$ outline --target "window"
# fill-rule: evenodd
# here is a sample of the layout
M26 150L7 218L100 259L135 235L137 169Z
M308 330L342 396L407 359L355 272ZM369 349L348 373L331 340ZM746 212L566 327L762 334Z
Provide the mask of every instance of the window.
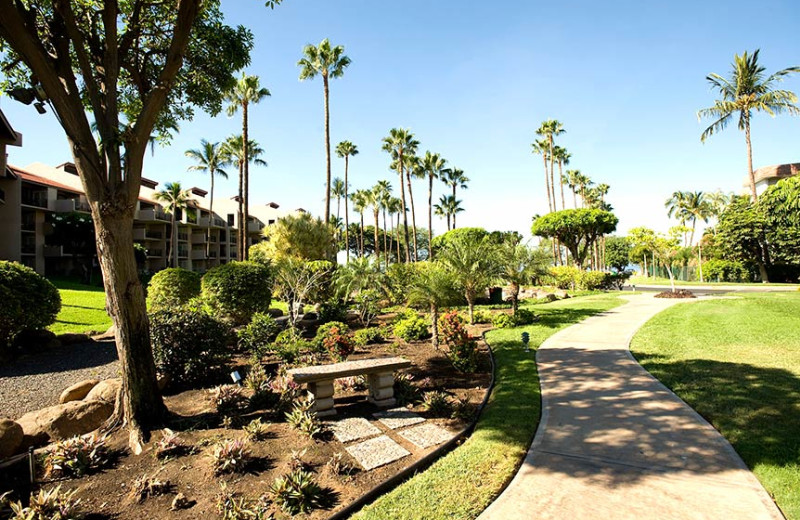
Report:
M234 226L234 214L229 214L231 213L227 214L227 225L231 227Z

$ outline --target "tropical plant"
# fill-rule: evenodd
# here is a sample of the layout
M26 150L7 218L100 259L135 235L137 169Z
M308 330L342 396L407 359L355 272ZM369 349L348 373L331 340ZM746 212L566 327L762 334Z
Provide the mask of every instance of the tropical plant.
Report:
M554 202L552 198L548 166L548 162L550 155L550 147L549 142L545 139L537 139L531 145L532 153L537 154L542 156L544 169L544 174L546 185L546 191L548 202L548 208L549 212L554 211Z
M441 317L439 327L441 331L442 340L447 348L447 355L454 367L461 372L474 372L477 368L477 343L470 335L465 326L463 320L456 311L451 311ZM449 409L446 414L449 415Z
M436 215L447 219L447 230L455 229L455 221L457 213L465 211L461 206L461 201L456 199L451 195L442 195L438 204L434 205ZM451 228L451 218L453 225Z
M450 168L445 171L444 183L452 189L452 196L448 198L448 203L449 213L452 217L452 229L456 229L456 214L464 210L460 206L460 200L458 200L456 196L458 188L467 189L468 187L469 178L465 176L463 170L456 168Z
M92 435L87 437L75 436L58 442L48 449L44 457L44 464L45 474L48 478L69 477L80 477L90 472L101 468L108 463L108 449L105 442L105 437L99 437Z
M294 215L287 215L278 219L274 224L264 228L263 233L266 245L260 246L265 256L275 262L279 262L287 258L308 261L324 260L331 261L335 260L337 246L332 226L318 218L314 218L310 213L302 212Z
M323 491L309 471L302 469L296 469L284 475L277 477L270 487L275 502L285 511L291 515L310 512L314 508L321 507L324 496Z
M730 77L726 78L714 73L709 74L706 79L714 90L718 91L721 98L716 100L714 106L697 111L698 119L709 118L714 120L701 135L701 142L705 142L708 137L726 128L733 118L738 116L738 129L744 131L747 149L748 171L752 200L756 201L758 197L752 159L751 130L752 112L765 112L772 116L785 112L791 115L800 115L800 108L796 105L798 98L792 91L775 89L776 84L792 73L800 72L800 67L795 66L784 69L765 77L765 68L759 62L759 49L750 54L746 51L741 55L735 54Z
M358 190L352 194L351 197L355 211L360 214L360 220L359 233L360 237L359 244L359 257L364 258L364 213L369 205L370 199L370 194L368 190Z
M565 179L563 170L564 166L568 166L571 158L571 155L564 147L556 146L554 148L554 154L559 166L559 175L560 193L562 205L561 209L566 209L564 190Z
M573 201L574 209L578 209L577 198L577 194L579 190L582 175L580 170L572 169L574 170L567 170L564 176L563 181L570 189L573 195Z
M405 167L407 163L404 157L415 155L418 147L419 143L408 129L391 128L388 136L383 138L382 142L383 144L382 149L390 154L393 160L392 164L398 171L401 195L404 235L405 255L406 263L411 261L408 231L408 221L406 211L407 206L406 202L405 189L403 184Z
M546 140L548 148L548 157L550 165L549 181L550 191L548 196L552 201L551 211L557 211L555 194L554 171L554 163L556 159L554 149L554 138L559 135L565 133L562 123L556 120L550 119L541 123L540 127L536 131L537 135L541 136Z
M48 490L41 488L37 494L31 493L28 506L23 506L22 501L8 502L7 504L13 514L8 520L78 520L85 517L79 510L80 499L74 499L78 489L62 492L60 484ZM0 507L5 507L7 493L0 496Z
M439 336L438 325L440 308L457 303L460 298L455 279L451 272L445 269L439 262L422 262L414 270L407 296L409 305L417 307L427 307L430 311L432 338L432 345L436 350L439 345Z
M332 180L331 196L336 198L337 205L336 220L340 222L340 217L341 201L343 197L346 197L346 190L344 184L344 182L341 178L337 177Z
M313 79L319 74L323 81L325 141L326 151L326 183L325 224L329 223L330 215L331 179L330 119L329 112L329 79L342 77L345 69L351 64L351 59L344 54L344 46L332 46L326 37L318 46L308 44L303 49L303 57L296 63L300 68L299 80Z
M337 155L345 160L344 194L343 194L345 205L345 230L346 258L349 263L350 258L349 237L349 218L348 199L349 181L348 177L349 169L349 158L359 153L356 145L349 141L343 141L337 144L336 151Z
M190 190L183 190L179 182L166 183L164 190L154 193L154 200L160 202L165 212L171 216L171 234L168 257L171 259L173 268L178 266L178 246L177 248L178 235L177 218L178 212L186 210L192 201L190 194Z
M691 234L684 237L684 246L691 246L694 242L697 220L699 219L707 222L713 211L705 193L701 191L689 192L691 191L677 191L665 202L665 206L668 210L668 216L677 218L682 226L684 226L691 221Z
M361 292L368 289L382 286L385 280L385 276L381 269L378 261L370 258L355 259L337 270L335 278L335 283L338 295L346 300Z
M209 206L209 215L207 231L207 255L210 251L211 245L210 234L210 230L214 217L213 207L215 186L215 177L219 176L225 179L228 179L228 174L223 168L230 164L228 155L224 152L224 146L219 143L211 143L202 138L200 148L187 150L184 155L194 160L198 163L187 168L191 171L208 172L210 179Z
M288 302L289 322L291 327L295 327L300 315L300 310L309 297L329 281L334 266L331 262L323 261L306 262L292 257L286 257L275 264L275 283L283 299Z
M226 473L243 472L252 459L252 454L246 441L235 439L226 439L216 444L212 449L208 456L212 469L216 475Z
M256 312L253 315L249 324L237 332L239 348L252 354L260 358L268 351L269 345L281 331L281 326L269 314L262 312Z
M445 248L441 250L438 258L446 269L451 272L467 301L469 313L470 324L474 324L474 307L476 298L489 287L499 274L499 267L496 260L495 245L488 237L478 240L472 240L467 236L462 236L450 241Z
M499 268L499 278L509 285L513 313L517 315L519 304L519 294L520 288L524 283L529 283L546 275L550 264L549 254L541 248L532 249L513 240L507 240L497 249L497 261Z

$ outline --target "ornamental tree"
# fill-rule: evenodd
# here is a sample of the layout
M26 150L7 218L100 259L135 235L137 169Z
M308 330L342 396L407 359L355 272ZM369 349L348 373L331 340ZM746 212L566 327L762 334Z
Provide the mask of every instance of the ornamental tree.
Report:
M531 230L533 235L556 239L569 250L578 267L582 269L584 262L591 251L593 245L599 237L615 231L619 219L610 212L598 209L566 209L539 217L534 220Z
M115 326L116 345L121 364L122 391L112 422L126 424L130 430L130 445L135 453L140 453L147 430L159 423L166 411L157 385L143 289L139 281L133 246L133 222L139 191L144 157L151 135L164 141L180 119L191 119L196 108L216 114L222 107L222 93L234 85L234 73L249 63L253 36L247 28L225 26L218 0L116 1L0 0L0 69L4 71L3 89L32 89L40 100L46 100L65 132L91 211L96 232L98 256L103 274L108 311Z

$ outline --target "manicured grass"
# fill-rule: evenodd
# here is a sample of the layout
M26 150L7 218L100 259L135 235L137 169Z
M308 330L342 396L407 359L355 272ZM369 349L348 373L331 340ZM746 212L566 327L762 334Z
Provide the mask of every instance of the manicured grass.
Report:
M105 293L101 287L84 285L69 281L57 280L51 280L60 291L62 302L62 307L55 323L50 326L49 330L56 334L69 333L104 332L111 326L111 320L105 310Z
M465 443L435 463L427 470L417 475L354 516L359 519L474 519L486 508L513 476L527 451L538 424L540 412L540 392L534 350L548 337L560 329L575 323L589 316L625 303L612 294L563 300L549 304L523 305L541 315L541 320L533 325L511 329L502 329L489 332L487 338L495 353L496 369L496 386L475 430ZM531 352L525 353L519 338L523 330L529 332Z
M706 286L704 285L713 286L777 286L791 288L800 288L800 285L796 284L772 283L765 284L760 282L742 283L704 281L706 282L692 281L686 281L676 280L674 285L685 285L690 286L695 285ZM629 279L628 284L639 285L663 285L670 286L670 278L634 276Z
M789 519L800 519L800 293L736 295L733 299L710 300L672 307L652 319L635 336L632 346L635 355L642 365L714 425L730 442L773 497Z

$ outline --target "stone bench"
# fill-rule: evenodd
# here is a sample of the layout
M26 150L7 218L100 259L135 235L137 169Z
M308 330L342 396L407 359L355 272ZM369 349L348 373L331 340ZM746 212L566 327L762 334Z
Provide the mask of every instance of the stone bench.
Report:
M388 407L397 404L393 394L394 372L402 368L407 368L412 364L409 360L398 357L369 359L306 367L292 369L287 372L297 384L306 384L308 391L315 397L315 410L319 416L335 415L334 402L334 388L333 384L335 379L361 375L366 375L369 389L369 401L379 407Z

